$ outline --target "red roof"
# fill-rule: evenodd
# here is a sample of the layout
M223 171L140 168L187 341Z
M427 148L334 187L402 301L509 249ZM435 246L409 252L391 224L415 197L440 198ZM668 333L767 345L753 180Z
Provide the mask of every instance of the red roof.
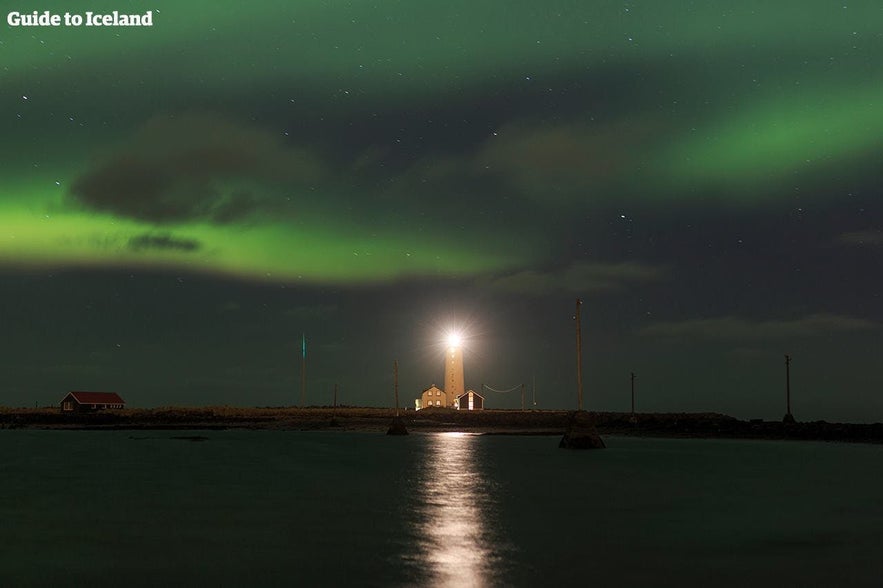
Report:
M125 402L117 393L107 392L95 392L73 391L68 394L73 397L79 404L125 404Z

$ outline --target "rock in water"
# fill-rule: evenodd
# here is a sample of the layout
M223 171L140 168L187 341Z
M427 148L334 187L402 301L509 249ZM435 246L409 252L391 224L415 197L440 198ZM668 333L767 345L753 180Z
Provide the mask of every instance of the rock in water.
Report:
M393 420L388 429L387 435L408 435L408 431L401 417L396 416Z
M570 418L567 430L559 444L559 448L576 449L598 449L606 447L603 441L597 431L592 418L587 411L575 411Z

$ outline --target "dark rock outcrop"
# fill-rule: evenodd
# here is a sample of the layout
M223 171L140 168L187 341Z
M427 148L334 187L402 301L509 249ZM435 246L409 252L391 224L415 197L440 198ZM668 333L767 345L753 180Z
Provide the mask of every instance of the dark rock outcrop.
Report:
M387 435L408 435L408 431L401 417L396 416L391 423L387 431Z
M593 419L589 413L585 411L575 411L570 417L567 429L559 444L559 448L574 449L598 449L605 448L606 446L597 431Z

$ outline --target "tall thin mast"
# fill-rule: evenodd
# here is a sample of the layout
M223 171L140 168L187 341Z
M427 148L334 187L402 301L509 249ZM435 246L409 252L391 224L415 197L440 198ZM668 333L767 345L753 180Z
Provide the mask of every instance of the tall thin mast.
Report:
M398 365L397 360L394 360L394 389L395 401L396 417L400 416L399 415L399 410L398 387Z
M300 405L302 409L305 405L305 394L306 380L305 376L306 364L306 346L305 335L306 334L302 333L302 354L301 377L301 396Z
M535 372L534 372L532 380L532 397L533 405L535 408L537 404L536 401L536 394L535 396L536 388L536 381Z
M576 311L575 315L576 327L576 349L577 371L578 404L578 410L582 411L583 401L581 353L581 328L580 307L582 303L579 297L576 301Z
M791 356L787 354L785 355L786 377L786 414L789 415L791 414L790 401L790 370Z
M631 372L630 376L631 384L631 413L633 417L635 413L635 379L636 377L634 372Z

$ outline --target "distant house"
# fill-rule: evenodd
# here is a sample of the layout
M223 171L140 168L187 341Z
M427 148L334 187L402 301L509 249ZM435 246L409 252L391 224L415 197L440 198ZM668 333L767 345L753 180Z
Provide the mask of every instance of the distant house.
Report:
M484 397L472 390L469 390L458 397L456 406L460 410L483 410Z
M444 392L434 384L422 392L421 398L416 400L416 409L418 410L430 407L447 407L447 398Z
M117 393L107 392L94 392L74 391L67 394L61 402L61 406L62 412L89 412L110 409L120 409L125 408L125 402Z

